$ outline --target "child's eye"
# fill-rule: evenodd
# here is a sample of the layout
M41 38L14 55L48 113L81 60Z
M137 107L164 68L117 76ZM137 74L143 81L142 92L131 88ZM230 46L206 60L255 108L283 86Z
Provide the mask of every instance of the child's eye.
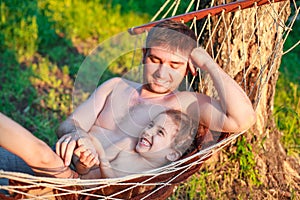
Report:
M158 134L162 136L164 136L164 132L162 130L158 130Z
M153 127L154 125L154 123L152 122L150 122L147 127L148 129Z

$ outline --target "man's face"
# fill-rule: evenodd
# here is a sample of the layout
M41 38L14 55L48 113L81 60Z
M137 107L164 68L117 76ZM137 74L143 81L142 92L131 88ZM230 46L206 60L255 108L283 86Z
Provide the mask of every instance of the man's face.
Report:
M180 52L176 52L164 49L160 47L152 47L147 50L145 50L144 55L144 83L147 89L152 92L160 94L166 94L176 90L186 74L187 70L188 56L183 56Z

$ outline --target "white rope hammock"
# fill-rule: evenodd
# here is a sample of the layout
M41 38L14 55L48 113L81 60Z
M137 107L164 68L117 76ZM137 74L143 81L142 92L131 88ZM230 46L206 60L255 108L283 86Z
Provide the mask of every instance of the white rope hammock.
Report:
M197 24L200 20L196 15L192 15L189 25L197 34L198 41L212 56L217 61L223 60L222 68L225 69L234 66L243 66L239 81L240 84L250 97L255 108L259 106L260 100L262 95L275 67L273 61L291 50L282 53L282 46L291 30L300 10L294 2L295 12L286 25L280 14L289 6L288 1L284 1L279 4L272 1L266 1L266 5L260 6L260 1L240 1L243 2L252 3L249 9L242 9L242 5L238 5L234 12L223 9L217 13L213 11L207 13L201 21L202 27L199 31ZM175 184L183 181L199 169L200 165L217 152L233 141L244 132L234 134L230 134L207 147L196 149L195 152L181 159L166 166L140 174L132 175L120 178L104 179L92 179L88 180L76 179L67 179L40 177L20 173L0 171L0 178L8 178L13 183L8 186L0 186L0 188L14 193L14 198L33 199L124 199L153 199L158 196L163 197L164 191L171 188ZM265 52L260 48L265 48L269 41L263 44L259 38L256 38L258 48L251 52L252 58L258 60L255 64L261 66L257 76L252 78L256 80L250 80L248 75L251 67L246 68L247 55L249 54L249 46L255 36L260 37L257 33L263 33L262 29L274 29L278 30L277 39L272 47L272 54L261 56ZM151 21L156 21L159 15L166 19L167 16L176 17L181 2L180 0L174 1L167 0ZM199 71L199 90L209 95L217 96L210 85L209 77ZM238 32L242 42L239 53L241 56L241 60L234 57L235 50L230 46L232 31ZM184 11L187 13L199 7L200 1L191 0ZM254 28L252 32L246 32L245 24L250 20L250 15L256 19ZM218 51L215 52L214 43L221 29L225 37L219 43ZM265 27L260 26L265 18L269 18L273 19L273 23ZM186 89L190 90L195 81L193 78ZM214 15L220 16L217 21L213 21ZM300 44L298 41L292 48ZM230 23L226 23L230 17ZM251 88L248 86L251 81ZM203 44L203 38L206 38ZM263 15L264 17L257 17Z

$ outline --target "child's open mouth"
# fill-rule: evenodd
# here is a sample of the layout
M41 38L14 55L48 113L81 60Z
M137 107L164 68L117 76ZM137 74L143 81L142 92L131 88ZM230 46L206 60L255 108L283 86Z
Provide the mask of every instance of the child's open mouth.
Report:
M145 138L141 138L140 140L140 144L144 145L142 146L151 147L152 146L151 142L147 139Z

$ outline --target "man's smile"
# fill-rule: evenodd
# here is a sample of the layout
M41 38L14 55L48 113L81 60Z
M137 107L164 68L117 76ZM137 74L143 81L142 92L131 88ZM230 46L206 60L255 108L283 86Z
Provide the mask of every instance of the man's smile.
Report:
M154 78L153 83L158 86L163 87L167 87L169 85L169 81L163 80L164 79Z

